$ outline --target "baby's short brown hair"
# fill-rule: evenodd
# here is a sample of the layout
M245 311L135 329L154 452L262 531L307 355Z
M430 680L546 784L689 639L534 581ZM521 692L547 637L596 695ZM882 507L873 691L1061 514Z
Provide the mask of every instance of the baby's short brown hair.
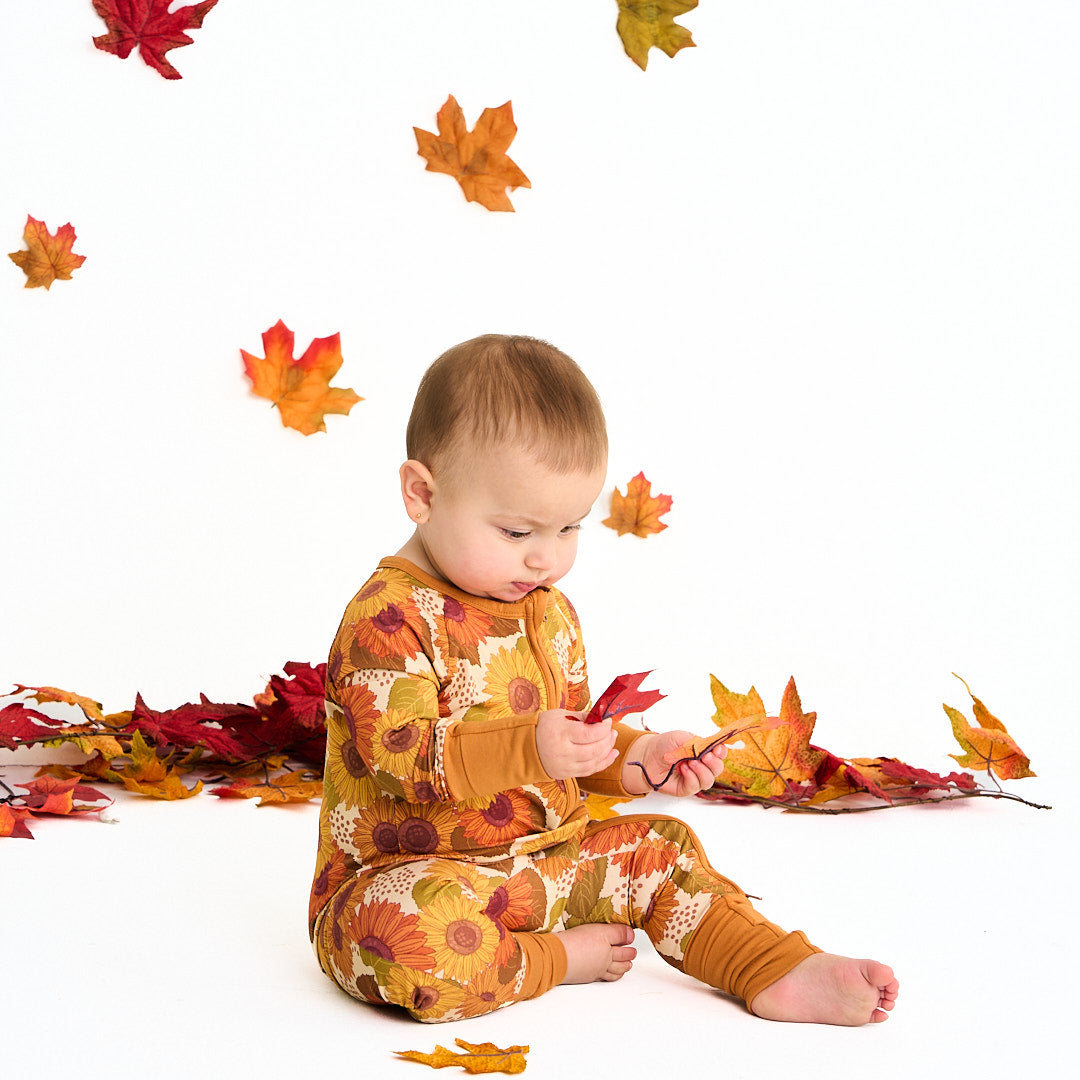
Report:
M547 342L525 336L486 334L452 347L430 365L421 380L406 430L407 456L433 469L438 466L453 468L465 452L486 450L511 441L536 453L538 459L556 472L591 471L605 466L608 446L605 421L598 394L574 360Z

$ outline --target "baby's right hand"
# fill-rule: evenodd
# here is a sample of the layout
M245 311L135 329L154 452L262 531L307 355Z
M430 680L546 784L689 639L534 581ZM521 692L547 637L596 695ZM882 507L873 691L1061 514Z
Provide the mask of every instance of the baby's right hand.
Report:
M557 709L540 712L536 727L536 744L541 763L548 775L554 779L566 779L587 776L599 771L612 764L618 755L615 746L615 733L610 720L589 724L582 723L587 713Z

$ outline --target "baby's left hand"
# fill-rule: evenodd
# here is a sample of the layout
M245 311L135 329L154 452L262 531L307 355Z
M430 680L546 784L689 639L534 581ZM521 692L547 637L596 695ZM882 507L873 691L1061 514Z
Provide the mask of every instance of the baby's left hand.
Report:
M623 772L623 783L628 791L643 793L653 790L675 796L689 796L711 787L715 779L723 770L723 759L728 751L724 745L717 745L694 760L695 748L689 743L707 744L708 738L697 738L687 730L652 734L638 740L628 753ZM652 782L660 785L656 788L651 788L645 777L646 772ZM629 763L640 760L641 767ZM672 774L661 784L668 772Z

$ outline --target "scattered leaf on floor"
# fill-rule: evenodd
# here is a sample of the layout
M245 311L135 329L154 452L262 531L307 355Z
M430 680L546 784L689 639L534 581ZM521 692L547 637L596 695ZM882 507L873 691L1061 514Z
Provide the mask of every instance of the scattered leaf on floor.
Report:
M529 1052L529 1046L511 1046L502 1050L492 1043L471 1044L455 1037L455 1042L466 1053L454 1052L438 1044L431 1054L414 1051L394 1052L401 1058L439 1068L455 1065L460 1067L470 1074L492 1073L501 1072L515 1074L524 1072L526 1067L525 1055Z

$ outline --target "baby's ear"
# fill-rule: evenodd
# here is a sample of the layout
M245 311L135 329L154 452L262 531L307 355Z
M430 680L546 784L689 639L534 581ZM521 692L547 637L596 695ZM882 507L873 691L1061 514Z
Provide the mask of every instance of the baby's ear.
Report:
M400 467L399 472L403 501L410 519L419 523L423 523L430 511L433 482L432 475L425 465L418 461L410 459Z

